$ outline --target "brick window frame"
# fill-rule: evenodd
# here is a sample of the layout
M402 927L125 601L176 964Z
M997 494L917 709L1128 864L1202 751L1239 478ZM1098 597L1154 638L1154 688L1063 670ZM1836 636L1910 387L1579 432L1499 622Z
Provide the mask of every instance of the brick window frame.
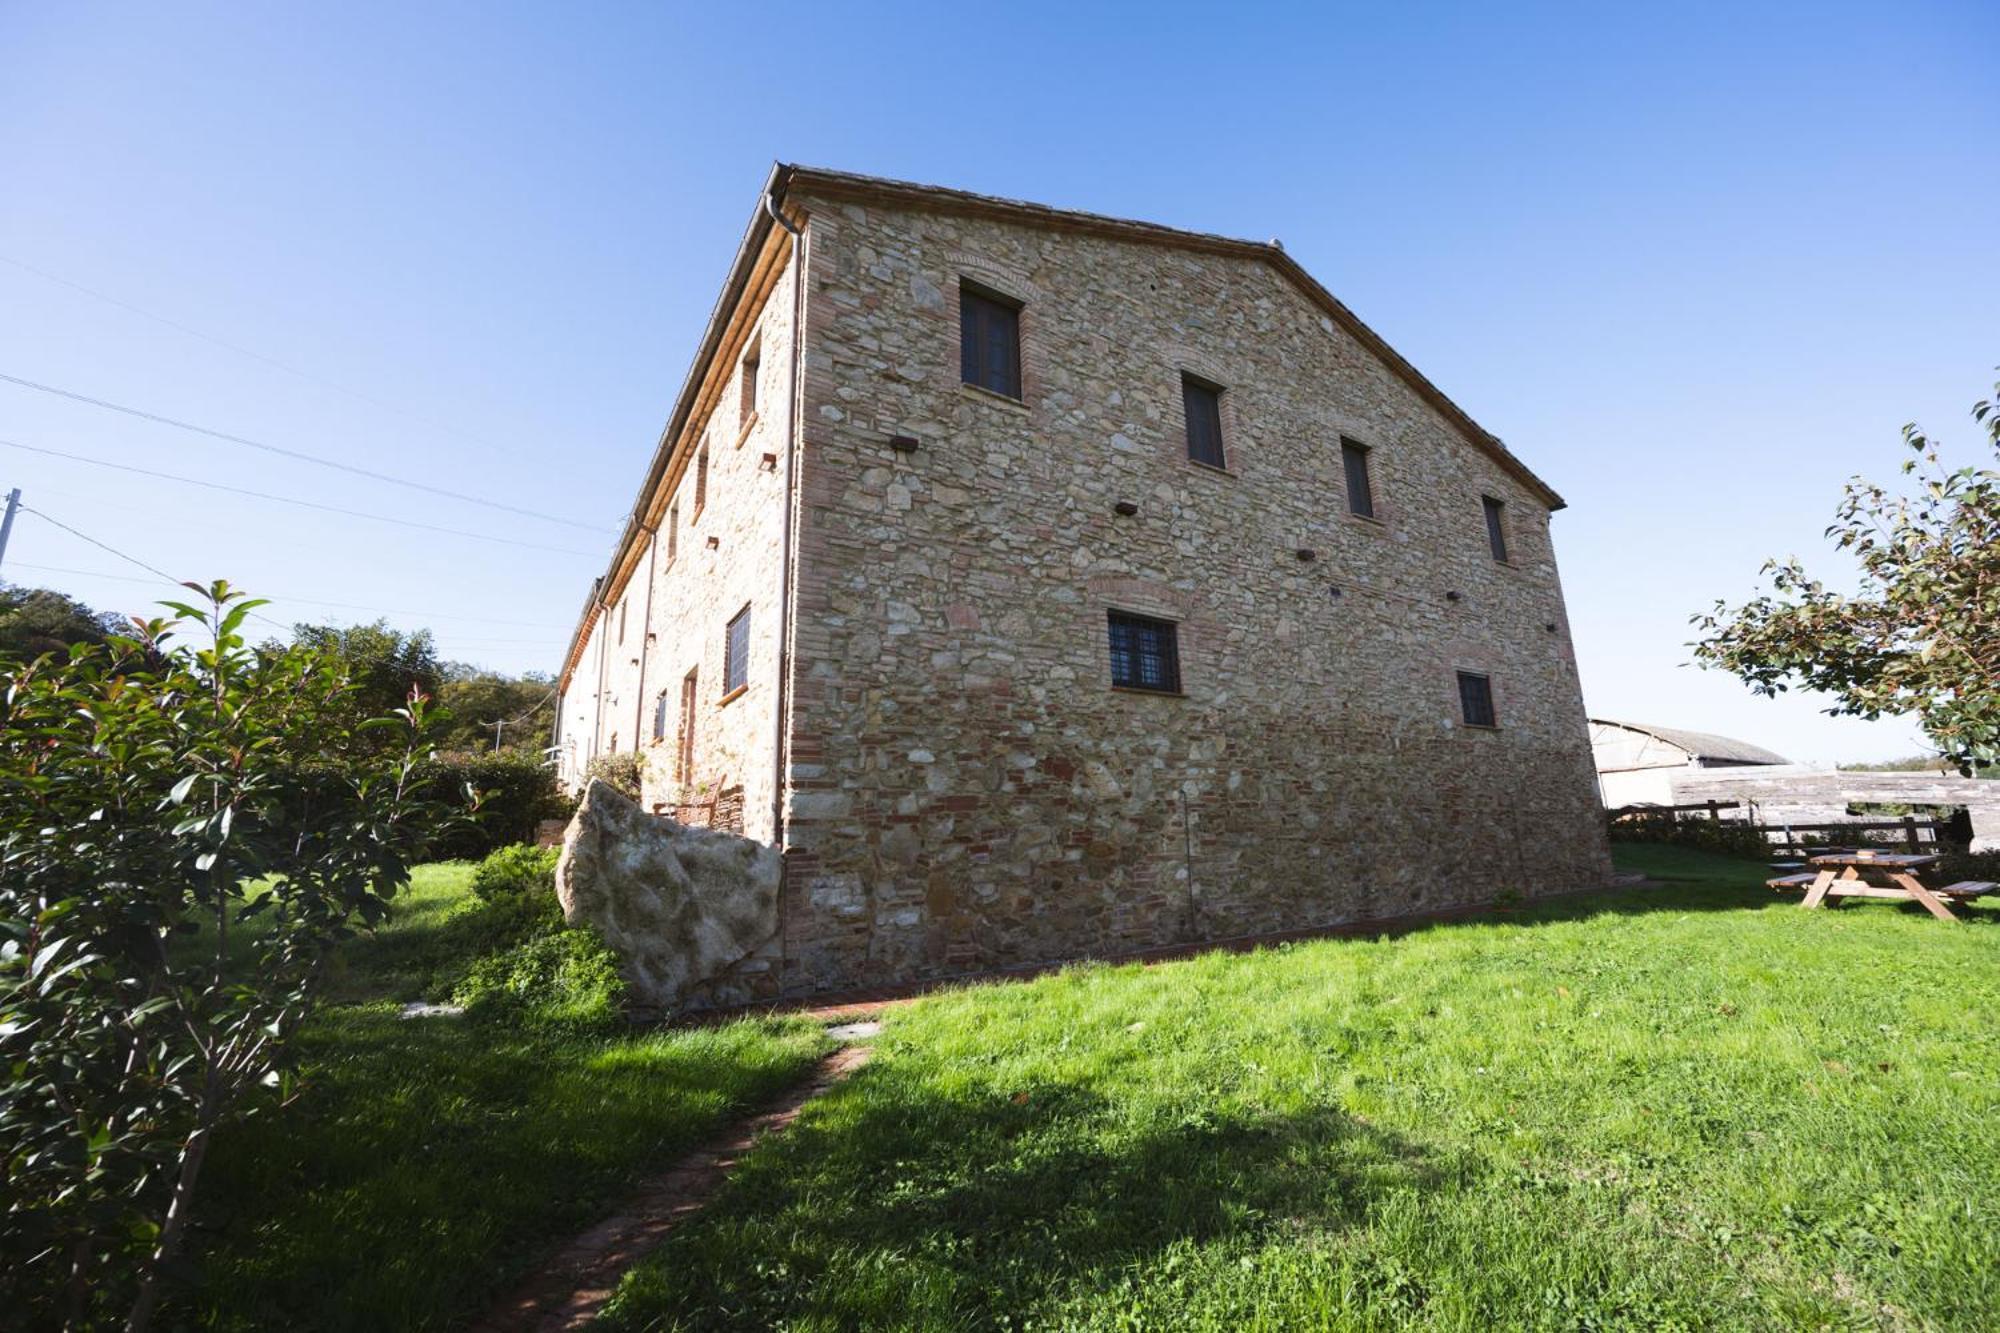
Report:
M964 396L983 403L1024 412L1031 411L1044 379L1045 359L1040 335L1041 308L1048 298L1021 270L990 257L954 250L946 255L947 271L940 277L944 303L941 314L950 334L939 339L938 351L949 360L950 380ZM1019 385L1022 394L1018 400L963 381L961 371L962 294L966 285L1018 305Z
M1165 386L1167 409L1161 424L1165 447L1171 450L1180 465L1205 475L1234 477L1240 475L1244 445L1239 382L1228 369L1194 348L1168 348L1170 379ZM1190 379L1217 390L1221 432L1222 465L1218 466L1191 457L1183 381Z
M1460 725L1466 729L1478 731L1495 731L1499 729L1499 704L1491 672L1466 667L1454 668L1454 681L1457 693Z
M1166 699L1185 699L1203 693L1210 669L1209 628L1196 599L1186 591L1156 580L1124 575L1106 575L1086 579L1082 595L1065 615L1079 682L1099 682L1099 687L1113 694ZM1111 614L1126 614L1174 624L1180 690L1173 693L1114 685L1110 674L1108 621Z

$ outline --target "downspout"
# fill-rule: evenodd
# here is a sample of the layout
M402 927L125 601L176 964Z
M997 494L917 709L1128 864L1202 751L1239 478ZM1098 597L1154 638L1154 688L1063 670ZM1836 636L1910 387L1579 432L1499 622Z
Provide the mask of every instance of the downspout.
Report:
M774 721L774 779L772 799L772 838L782 853L784 843L783 806L788 777L788 732L789 636L792 628L791 571L793 558L796 457L799 445L799 366L804 339L802 316L806 274L805 239L802 229L788 220L777 205L775 182L764 198L764 210L792 239L793 298L788 379L783 520L782 525L779 603L779 648Z
M593 708L593 741L591 753L586 760L586 770L590 761L603 751L607 701L605 683L607 659L607 641L611 631L609 618L611 609L600 592L598 599L598 614L595 632L598 659L597 688Z
M651 635L650 631L651 613L654 597L654 580L657 549L657 529L645 529L649 539L646 579L644 586L646 594L646 606L642 624L642 634L635 705L634 753L643 753L641 738L643 733L644 713L646 698L646 668ZM643 760L641 760L641 793L643 799Z

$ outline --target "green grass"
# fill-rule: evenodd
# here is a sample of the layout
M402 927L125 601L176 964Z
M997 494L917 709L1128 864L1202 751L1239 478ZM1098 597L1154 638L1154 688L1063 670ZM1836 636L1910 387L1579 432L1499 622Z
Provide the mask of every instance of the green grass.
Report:
M1915 910L1868 902L1810 914L1761 887L1763 867L1680 849L1620 847L1620 861L1666 883L1368 941L1329 941L1161 966L1080 967L1031 984L965 988L890 1013L875 1062L807 1110L795 1131L754 1151L714 1205L626 1278L612 1314L616 1326L683 1329L1995 1328L2000 1310L2000 911L1948 927Z
M403 1330L460 1327L560 1243L593 1224L646 1173L688 1149L734 1112L762 1100L801 1074L827 1044L820 1030L803 1022L757 1021L683 1032L580 1037L446 1018L404 1020L396 1016L402 1000L439 997L492 938L492 912L480 912L467 890L470 865L421 867L389 926L344 948L326 1007L301 1037L305 1095L219 1137L202 1183L197 1252L163 1327Z

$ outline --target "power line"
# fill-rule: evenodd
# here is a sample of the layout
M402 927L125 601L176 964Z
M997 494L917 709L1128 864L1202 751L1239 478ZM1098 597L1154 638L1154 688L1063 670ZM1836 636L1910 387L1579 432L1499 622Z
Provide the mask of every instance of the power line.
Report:
M376 607L368 605L278 594L269 594L273 601L292 602L366 612L380 616L406 616L438 620L458 620L497 625L547 630L553 633L565 632L562 626L491 617L469 616L463 614ZM19 561L9 561L8 567L136 583L151 583L155 580L128 575Z
M284 457L463 502L594 532L603 531L601 526L575 521L410 480L210 428L0 372L0 380L22 387Z
M270 501L469 539L542 551L594 558L595 553L479 533L362 511L168 473L0 438L0 446L110 469Z
M389 412L419 422L428 428L442 430L474 443L488 443L468 432L409 410L239 344L218 337L9 256L0 255L0 261L51 282L190 336Z
M94 537L35 508L22 503L21 512L29 513L74 536L169 583L182 587L200 587L190 581L178 579L155 566ZM260 621L283 632L291 632L294 628L258 611L253 610L248 613L248 618ZM385 655L362 659L390 665L402 665L394 659ZM541 643L545 640L520 640L519 643Z

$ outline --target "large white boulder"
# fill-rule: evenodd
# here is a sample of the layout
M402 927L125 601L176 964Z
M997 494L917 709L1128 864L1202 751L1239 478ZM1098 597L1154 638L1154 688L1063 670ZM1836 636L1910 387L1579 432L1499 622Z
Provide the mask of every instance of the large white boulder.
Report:
M557 890L568 924L592 924L620 959L635 1002L665 1010L678 1008L691 989L724 973L777 933L782 859L776 848L726 832L691 827L645 812L637 802L600 780L593 780L565 834L556 873Z

